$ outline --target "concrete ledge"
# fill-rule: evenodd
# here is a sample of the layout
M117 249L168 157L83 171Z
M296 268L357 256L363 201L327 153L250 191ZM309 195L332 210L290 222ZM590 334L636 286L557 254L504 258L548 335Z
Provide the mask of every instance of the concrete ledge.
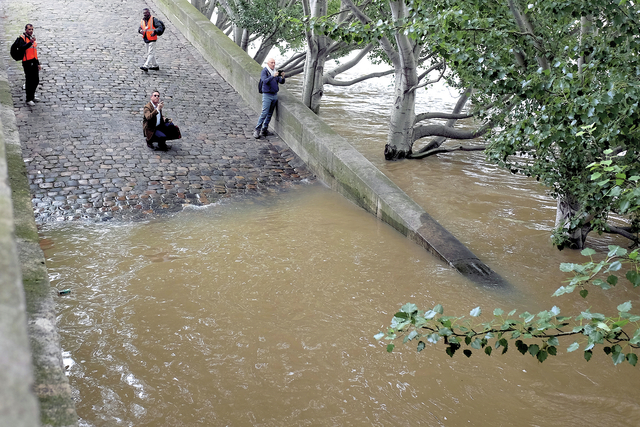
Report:
M0 359L3 363L0 373L0 426L77 426L78 422L70 386L64 370L56 323L55 306L33 213L28 179L23 159L6 69L6 54L0 57ZM7 53L9 48L0 42L0 47Z
M333 189L373 214L428 250L477 283L492 287L506 287L508 283L483 263L450 233L441 226L378 169L311 111L287 91L286 87L281 87L277 113L271 123L277 133L320 179ZM257 91L257 85L262 67L251 58L199 12L186 0L155 0L161 10L202 55L258 114L261 107L261 96Z
M2 367L0 374L0 426L39 426L39 409L37 400L32 391L34 380L31 358L31 354L27 330L26 302L22 284L22 277L15 234L11 189L9 185L8 169L4 127L0 120L0 362ZM4 95L9 93L6 74L0 78L0 95L3 108L7 101Z

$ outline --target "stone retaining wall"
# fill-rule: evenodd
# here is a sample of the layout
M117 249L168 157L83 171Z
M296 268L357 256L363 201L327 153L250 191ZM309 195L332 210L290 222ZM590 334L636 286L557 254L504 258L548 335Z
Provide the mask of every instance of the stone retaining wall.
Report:
M0 426L24 427L39 426L77 426L77 417L69 383L64 371L60 346L56 326L55 308L43 253L39 246L39 239L32 208L30 191L22 154L12 99L6 71L6 58L3 54L0 58L0 364ZM0 48L7 53L10 48L0 41Z
M9 184L6 141L4 124L0 120L0 361L1 365L0 378L0 426L39 426L39 420L37 400L31 390L34 381L27 329L26 304L22 284L22 277L18 255L18 246L16 240L11 191ZM4 118L6 110L13 108L6 75L0 71L0 108Z

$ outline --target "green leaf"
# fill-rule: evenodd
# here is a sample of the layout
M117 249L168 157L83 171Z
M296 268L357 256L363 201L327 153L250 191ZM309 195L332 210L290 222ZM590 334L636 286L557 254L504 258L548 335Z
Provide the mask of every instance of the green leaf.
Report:
M596 254L597 252L593 249L590 248L586 248L582 250L581 253L584 256L591 256Z
M632 306L631 301L628 301L624 303L617 306L618 311L622 313L625 313L631 310Z
M377 340L383 339L382 338L386 335L384 333L380 332L373 337Z
M454 355L457 349L451 346L450 346L446 348L446 354L448 354L451 358Z
M623 353L619 352L613 352L611 356L615 366L625 361L625 356Z
M620 261L614 261L609 267L606 271L618 271L621 269L622 265Z
M557 337L550 337L547 342L548 344L552 346L556 346L559 345L559 341Z
M590 360L593 354L591 350L588 350L584 352L584 357L587 362Z
M568 352L572 352L578 349L579 347L579 346L578 342L574 342L569 346L567 350Z
M438 314L437 312L433 310L430 310L426 312L425 311L424 318L427 320L433 319Z
M393 352L393 351L395 347L395 345L393 344L388 344L386 347L387 352L389 353Z
M587 297L589 292L585 289L581 289L579 293L582 298L586 298Z
M608 247L609 251L608 253L608 257L621 257L627 254L627 250L618 246L614 245L609 245Z
M427 336L427 341L433 344L437 344L441 337L440 336L438 333L432 333Z
M451 336L453 332L452 331L452 330L446 327L444 327L439 329L438 334L441 336Z
M544 350L543 350L538 353L537 354L537 358L540 363L544 362L547 358L548 356L548 352Z
M436 313L443 314L443 306L441 304L437 304L433 309Z
M625 277L632 283L634 287L636 287L640 285L640 275L637 271L633 270L628 270Z
M638 359L637 355L633 353L629 352L626 356L627 361L633 366L636 366Z
M551 346L547 348L547 352L551 355L555 356L557 353L557 347L553 346Z
M498 308L495 308L493 312L494 316L501 316L505 313L504 312L502 309Z
M475 317L477 317L481 315L481 308L479 306L470 311L470 316Z
M400 308L401 312L409 314L409 315L414 313L418 311L418 307L415 304L411 303L407 303Z
M529 346L528 351L532 356L536 356L537 355L539 351L539 346L536 344L532 344L534 345Z
M569 263L561 263L559 269L563 272L572 272L579 266L581 266L579 264Z
M464 349L466 350L463 350L463 352L468 358L471 357L472 353L472 351L468 349Z
M486 353L489 357L491 355L492 351L492 347L490 346L486 346L484 349L485 355Z
M417 351L420 352L425 348L425 343L423 341L419 341L417 348Z

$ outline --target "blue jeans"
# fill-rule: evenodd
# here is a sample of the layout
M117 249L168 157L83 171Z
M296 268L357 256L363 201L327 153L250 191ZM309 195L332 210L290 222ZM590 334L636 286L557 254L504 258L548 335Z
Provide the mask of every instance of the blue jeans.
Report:
M275 107L276 107L278 98L277 93L262 93L262 111L255 129L259 131L262 128L267 129L273 114Z

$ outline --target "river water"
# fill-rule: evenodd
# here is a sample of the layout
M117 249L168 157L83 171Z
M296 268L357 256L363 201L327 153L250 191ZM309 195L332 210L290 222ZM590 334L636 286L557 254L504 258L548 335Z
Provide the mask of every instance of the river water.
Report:
M637 394L640 372L626 363L617 367L600 351L587 364L579 352L566 354L564 341L558 354L542 364L512 349L505 355L448 358L441 346L428 345L422 353L400 343L391 355L372 337L387 326L394 312L406 301L427 309L440 302L448 315L465 315L478 305L488 314L496 308L536 311L559 306L565 314L583 309L612 310L621 301L632 300L638 307L638 292L619 287L606 293L592 292L587 300L549 297L566 277L557 269L560 262L583 262L579 253L555 250L548 242L556 205L534 181L508 174L485 162L481 153L458 153L417 161L385 162L382 157L390 82L382 79L334 92L330 87L320 115L493 269L515 285L508 294L477 287L389 227L320 184L309 184L275 193L186 210L173 216L135 224L49 225L42 230L42 242L53 287L73 290L58 300L59 325L67 369L83 426L384 426L407 425L444 426L531 426L600 424L638 426L640 406ZM420 99L421 109L451 108L453 100L447 88L441 87ZM599 250L620 240L595 236L589 242Z

